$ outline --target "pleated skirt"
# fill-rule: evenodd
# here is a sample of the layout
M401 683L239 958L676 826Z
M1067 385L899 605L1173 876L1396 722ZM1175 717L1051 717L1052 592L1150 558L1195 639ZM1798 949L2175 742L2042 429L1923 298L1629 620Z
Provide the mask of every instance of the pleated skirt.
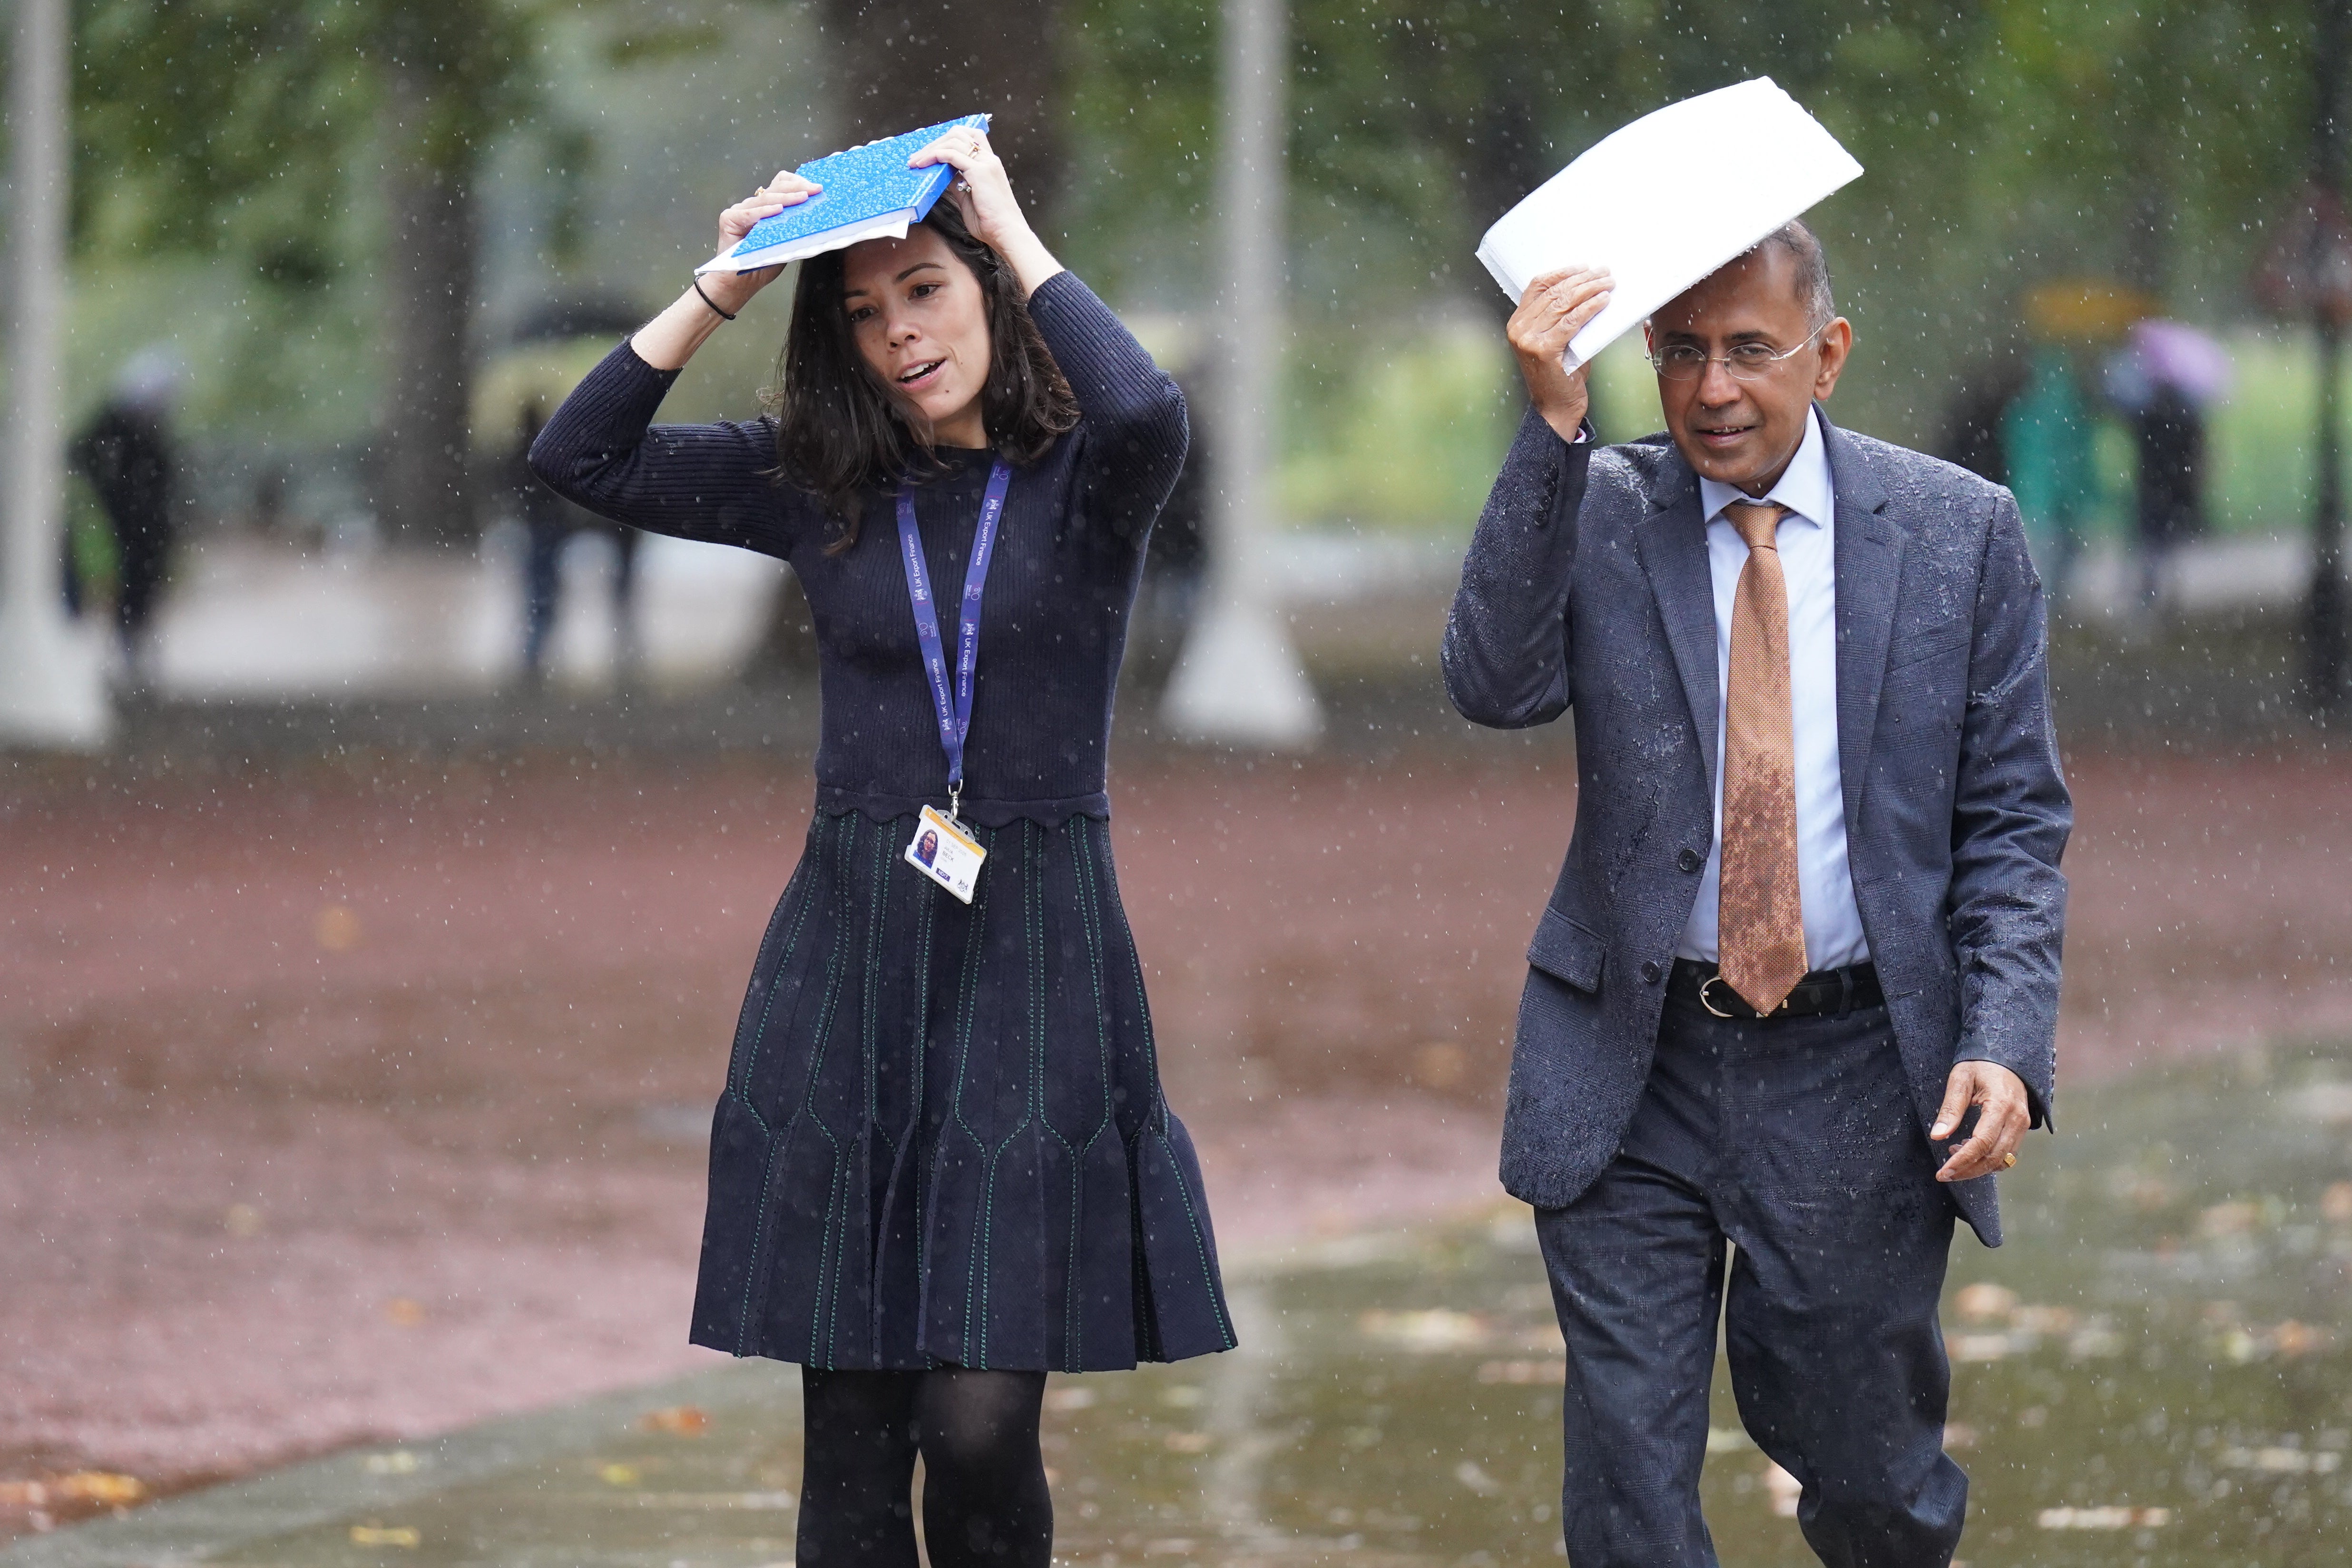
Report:
M976 829L989 854L968 907L902 861L916 818L821 809L759 951L713 1125L709 1203L691 1337L698 1345L827 1369L1110 1370L1230 1349L1234 1343L1198 1163L1188 1134L1162 1096L1142 974L1118 894L1107 822L1087 816Z

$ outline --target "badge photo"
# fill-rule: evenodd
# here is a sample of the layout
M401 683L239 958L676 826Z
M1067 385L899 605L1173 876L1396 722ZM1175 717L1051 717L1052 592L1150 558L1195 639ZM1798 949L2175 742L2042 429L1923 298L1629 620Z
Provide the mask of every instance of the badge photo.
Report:
M920 812L914 837L903 853L903 858L966 904L972 901L977 877L987 854L961 823L927 805Z

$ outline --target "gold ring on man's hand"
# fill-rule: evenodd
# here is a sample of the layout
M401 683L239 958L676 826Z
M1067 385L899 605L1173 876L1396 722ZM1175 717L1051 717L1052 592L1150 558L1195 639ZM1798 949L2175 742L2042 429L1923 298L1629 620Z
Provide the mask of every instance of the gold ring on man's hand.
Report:
M2017 1155L2013 1152L2004 1154L2003 1164L2004 1169L2013 1168L2017 1163Z

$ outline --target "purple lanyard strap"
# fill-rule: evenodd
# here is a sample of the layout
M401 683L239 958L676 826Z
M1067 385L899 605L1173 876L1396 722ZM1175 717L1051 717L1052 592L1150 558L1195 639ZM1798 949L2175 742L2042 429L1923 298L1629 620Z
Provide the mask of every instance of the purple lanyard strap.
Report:
M971 724L982 590L1012 476L1011 465L1000 458L993 463L983 497L962 593L955 672L951 689L934 595L918 528L911 489L902 484L897 498L897 521L901 553L918 639L948 763L950 816L959 816L964 746Z

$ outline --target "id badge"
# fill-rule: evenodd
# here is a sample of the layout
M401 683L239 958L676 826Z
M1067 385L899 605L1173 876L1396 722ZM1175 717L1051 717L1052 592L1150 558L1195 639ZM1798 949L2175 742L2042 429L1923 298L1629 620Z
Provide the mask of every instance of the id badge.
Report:
M914 838L902 854L904 859L967 905L972 901L977 877L987 853L961 823L927 805L921 808Z

